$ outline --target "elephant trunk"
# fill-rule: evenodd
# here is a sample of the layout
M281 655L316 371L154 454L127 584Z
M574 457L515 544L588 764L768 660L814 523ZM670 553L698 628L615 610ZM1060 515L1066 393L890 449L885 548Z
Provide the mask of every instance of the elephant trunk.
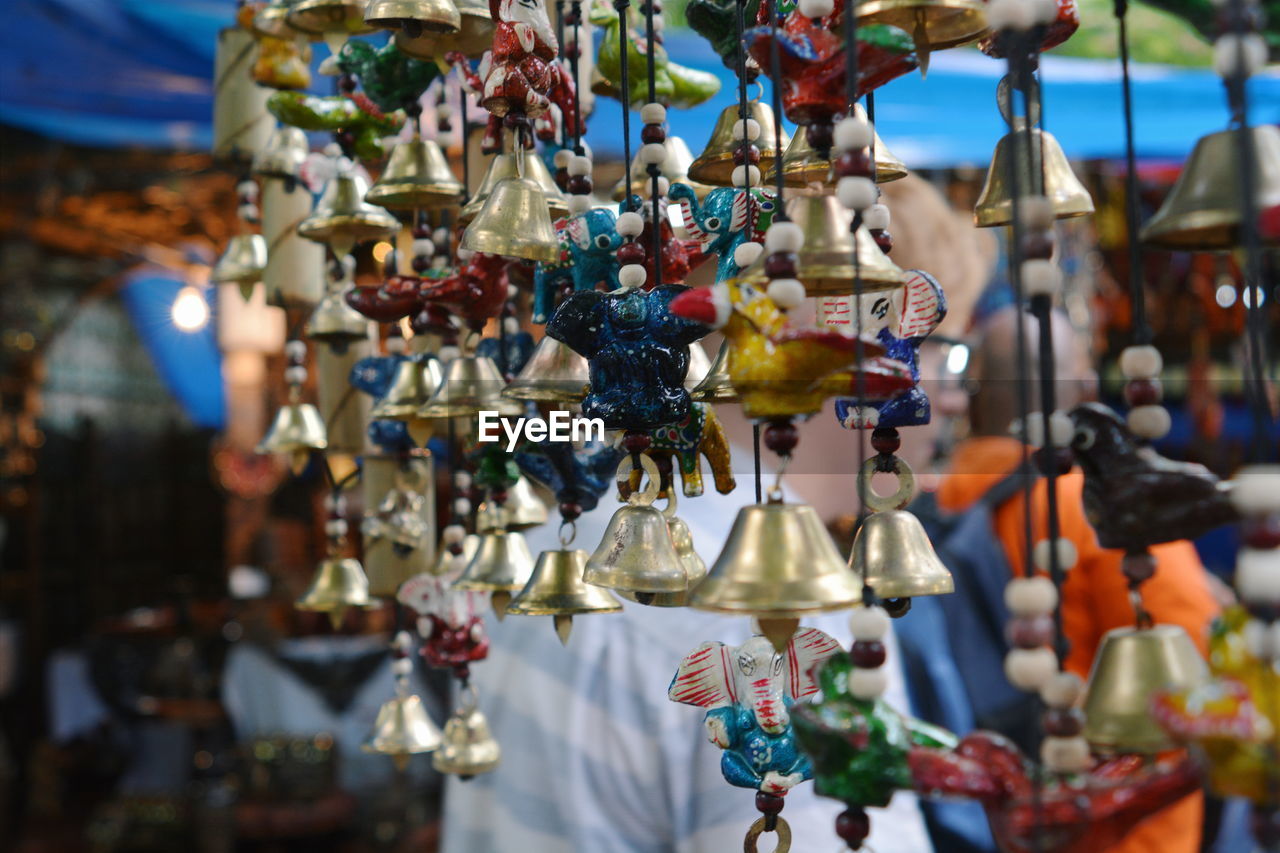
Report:
M755 715L757 724L767 733L777 735L785 731L789 724L789 716L783 698L782 687L776 680L764 677L750 683L750 703Z

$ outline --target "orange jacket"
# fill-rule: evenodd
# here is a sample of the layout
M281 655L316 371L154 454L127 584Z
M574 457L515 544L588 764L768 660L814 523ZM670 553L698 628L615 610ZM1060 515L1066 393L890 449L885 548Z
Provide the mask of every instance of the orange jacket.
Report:
M1134 614L1120 567L1122 551L1102 549L1084 515L1082 499L1083 474L1077 469L1057 479L1060 534L1076 546L1079 561L1067 574L1062 588L1062 618L1070 649L1065 668L1085 678L1106 631L1134 624ZM1207 585L1204 570L1192 545L1184 540L1152 548L1158 566L1155 575L1141 587L1145 606L1155 622L1182 625L1205 655L1208 625L1219 612ZM1017 466L1023 457L1020 443L1009 437L972 438L956 446L948 474L940 484L936 498L941 509L955 513L968 507ZM1105 853L1194 853L1199 849L1203 817L1202 795L1193 794L1141 824ZM996 511L993 520L1011 567L1018 572L1024 565L1024 501L1020 495ZM1047 481L1038 480L1031 495L1033 543L1047 537Z

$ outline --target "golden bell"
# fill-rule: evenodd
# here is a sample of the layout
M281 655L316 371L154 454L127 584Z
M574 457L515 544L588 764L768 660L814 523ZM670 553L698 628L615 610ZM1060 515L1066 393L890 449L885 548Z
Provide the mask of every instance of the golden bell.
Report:
M583 578L587 557L586 551L565 549L542 552L527 584L508 606L506 613L520 615L550 615L554 617L554 627L562 643L567 643L570 633L573 615L594 613L615 612L621 610L621 603L607 590L584 582Z
M859 24L886 24L905 31L913 37L922 73L927 72L929 52L958 46L977 40L987 33L985 4L979 0L871 0L857 6Z
M738 394L732 386L728 369L728 360L729 346L725 341L721 346L714 361L703 378L690 392L693 400L699 402L722 403L734 403L739 402Z
M361 174L350 172L337 175L328 182L311 215L299 224L297 230L302 237L332 246L337 257L345 257L356 243L391 237L400 229L400 223L387 211L363 200L369 189L367 180Z
M500 506L491 500L486 500L477 508L476 519L476 529L480 534L501 528L509 530L524 530L545 524L548 519L548 511L546 506L534 490L527 478L521 475L508 490L506 502Z
M853 545L853 568L880 599L897 599L949 593L954 590L954 581L949 571L937 556L923 526L915 515L903 510L885 510L868 515L856 536Z
M312 451L323 450L328 446L326 426L317 408L310 403L290 403L280 408L273 423L255 449L257 454L282 454L290 457L291 466L296 473L300 471Z
M463 195L463 185L453 174L443 151L434 140L426 140L416 136L410 140L398 142L392 150L385 169L365 196L365 201L392 210L429 209L442 207L458 203Z
M362 745L362 750L369 753L378 753L392 756L401 771L407 766L409 756L434 751L440 746L442 739L441 732L428 715L419 697L415 695L393 697L380 707L372 730Z
M1143 242L1165 249L1187 251L1224 251L1240 246L1241 236L1239 230L1241 205L1236 130L1226 130L1207 135L1198 141L1177 181L1158 211L1142 228L1139 236ZM1271 124L1249 128L1254 151L1254 187L1257 210L1280 205L1280 129Z
M584 579L587 583L615 590L642 593L682 593L689 587L686 569L678 554L664 514L653 506L629 504L615 510L600 544L587 561ZM636 598L646 604L649 596L641 595Z
M504 140L504 151L493 157L479 186L467 204L462 207L458 217L459 224L468 225L480 212L495 188L505 179L520 177L519 169L523 169L523 176L535 182L541 190L553 221L569 214L567 200L541 158L529 152L523 158L523 163L517 165L515 149L514 134L507 134Z
M520 590L528 581L534 570L534 560L523 535L516 531L493 530L481 535L476 552L461 576L454 584L454 588L473 591L512 592Z
M458 9L451 0L371 0L364 12L364 24L380 29L405 30L412 36L426 32L448 34L457 32L461 25L461 17Z
M621 597L633 601L642 601L645 605L655 607L687 607L689 591L705 578L707 571L706 565L694 548L691 531L682 519L669 515L667 519L668 527L678 557L684 568L689 589L676 592L660 593L638 593L628 590L618 590L617 594Z
M347 304L342 288L330 289L313 311L307 321L304 334L309 338L326 344L339 354L344 353L351 343L369 339L370 321Z
M251 169L253 175L259 177L296 178L310 151L306 135L301 129L281 124L273 133L266 146L254 156Z
M505 385L500 372L491 357L473 356L458 356L449 362L442 381L418 412L419 418L471 417L482 411L497 411L501 414L517 416L524 412L519 403L502 398L501 392Z
M549 262L557 260L560 254L559 242L551 219L546 197L537 183L529 178L512 177L500 181L493 189L479 212L466 228L461 241L461 248L477 252L527 260Z
M365 0L298 0L289 4L286 19L288 25L299 32L316 35L339 33L348 35L372 32L373 28L366 25L364 20Z
M267 242L261 234L239 234L232 237L210 273L210 281L215 284L230 283L251 286L260 281L267 262Z
M495 27L488 4L483 0L456 0L455 7L461 17L457 32L445 34L424 31L416 35L405 29L398 30L394 37L397 48L406 55L424 61L432 61L452 51L458 51L471 58L478 58L492 46Z
M1086 718L1083 734L1096 752L1107 753L1157 753L1177 746L1149 714L1151 693L1167 688L1185 690L1208 681L1208 669L1191 639L1181 626L1161 624L1148 628L1117 628L1106 633L1094 661L1087 686L1083 708Z
M404 421L419 420L419 410L429 399L432 393L442 383L443 375L438 359L430 358L423 361L407 358L400 361L388 390L371 411L371 418Z
M432 765L437 772L456 775L465 779L496 769L502 755L499 745L491 734L487 721L477 707L461 707L447 720L439 748L432 755Z
M660 176L666 178L669 183L681 182L691 186L700 199L713 188L690 180L688 172L693 163L693 156L688 146L683 139L677 136L668 136L663 143L667 155L660 168ZM652 181L638 152L633 159L631 170L632 177L631 194L648 197L652 188ZM625 176L615 184L611 193L613 200L620 201L625 200Z
M327 613L335 629L341 624L346 611L350 608L373 608L378 606L376 601L370 597L368 581L360 562L354 559L330 557L322 562L310 586L294 604L298 610Z
M698 155L687 168L688 179L712 186L731 186L734 167L734 152L742 148L742 140L734 140L733 127L739 120L739 104L732 104L722 110L709 140L702 153ZM760 135L754 142L760 153L759 169L763 175L772 170L775 161L781 152L789 143L789 138L784 130L780 139L775 136L774 115L770 105L757 100L748 102L747 117L759 123Z
M974 223L980 227L1012 225L1012 201L1009 183L1010 157L1018 171L1018 185L1028 195L1034 175L1028 162L1026 129L1019 129L1006 135L999 140L974 212ZM1091 197L1074 173L1060 145L1051 134L1032 128L1031 145L1039 145L1043 164L1044 195L1051 200L1056 219L1063 219L1093 214L1094 207Z
M699 344L695 343L689 346L689 361L684 384L685 389L691 392L705 379L712 369L712 364L705 351Z
M877 245L864 225L851 234L852 211L843 207L834 195L796 197L787 202L787 216L803 229L804 243L797 255L797 277L804 285L809 296L853 293L855 287L853 253L856 244L863 290L868 293L902 287L904 273ZM764 270L765 255L741 273L741 279L750 283L762 285L768 280Z
M569 346L549 336L544 336L535 347L521 371L502 391L502 396L509 399L550 403L579 403L586 395L590 385L588 361Z
M807 140L807 126L798 127L785 150L782 161L784 185L790 187L805 187L816 182L826 186L834 185L836 180L831 168L831 160L823 159ZM888 149L876 131L874 137L874 151L877 183L886 183L906 177L908 170L896 155ZM856 106L860 116L865 117L865 111L860 104ZM770 176L767 182L773 182L777 178Z

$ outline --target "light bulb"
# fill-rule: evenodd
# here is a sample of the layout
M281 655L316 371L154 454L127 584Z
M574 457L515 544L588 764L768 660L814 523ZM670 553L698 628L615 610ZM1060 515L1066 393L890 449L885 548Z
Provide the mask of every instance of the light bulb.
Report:
M209 321L210 313L209 306L203 294L198 288L191 286L186 286L179 291L172 305L171 314L174 325L181 331L192 333L202 330Z

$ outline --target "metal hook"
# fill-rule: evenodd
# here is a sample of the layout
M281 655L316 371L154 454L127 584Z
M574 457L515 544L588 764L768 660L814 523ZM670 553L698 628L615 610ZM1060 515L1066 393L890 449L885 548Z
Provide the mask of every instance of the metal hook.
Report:
M777 839L773 853L789 853L792 839L790 827L786 820L778 815L774 829ZM766 819L762 816L753 823L744 839L743 853L758 853L757 843L760 836L765 833Z

